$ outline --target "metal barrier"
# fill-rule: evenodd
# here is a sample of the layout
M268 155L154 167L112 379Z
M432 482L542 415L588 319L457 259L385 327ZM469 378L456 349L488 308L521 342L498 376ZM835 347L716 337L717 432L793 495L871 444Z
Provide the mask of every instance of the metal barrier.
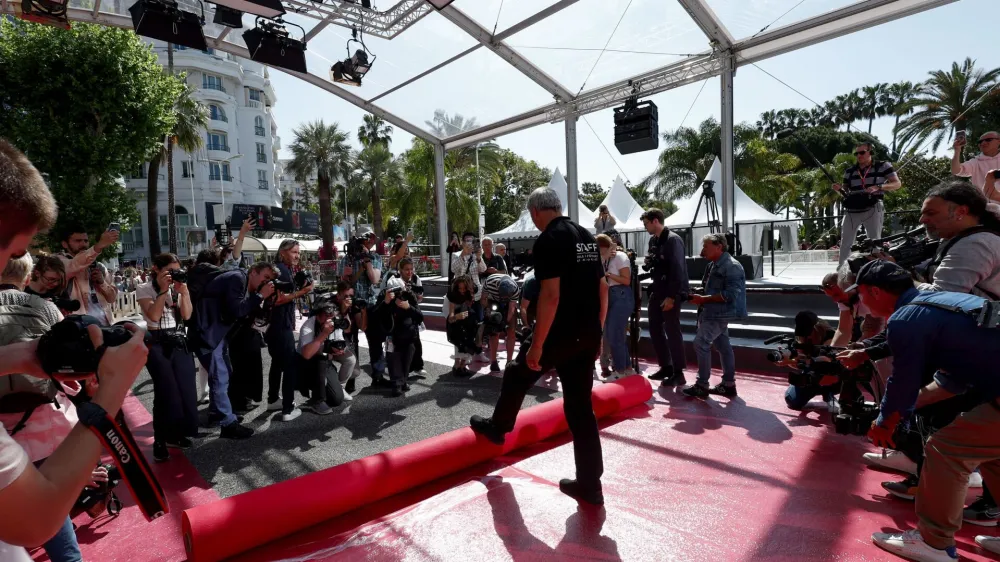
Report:
M113 323L119 321L141 316L141 311L138 305L135 291L126 292L124 291L119 291L116 301L110 305L110 314Z

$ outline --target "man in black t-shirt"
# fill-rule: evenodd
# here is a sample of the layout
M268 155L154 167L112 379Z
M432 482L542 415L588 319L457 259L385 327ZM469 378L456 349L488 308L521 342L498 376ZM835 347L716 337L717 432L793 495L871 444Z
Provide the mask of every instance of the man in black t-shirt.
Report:
M471 424L473 430L497 444L503 444L506 434L512 430L525 395L545 372L554 367L562 384L567 422L573 436L577 478L560 480L560 490L570 496L592 504L604 504L600 478L604 471L597 423L591 400L594 365L600 350L602 332L607 306L608 289L595 238L585 229L563 216L559 195L551 188L538 188L529 196L527 206L534 223L541 233L534 245L536 260L535 276L541 285L534 331L523 343L515 360L505 366L501 393L491 419L472 415Z

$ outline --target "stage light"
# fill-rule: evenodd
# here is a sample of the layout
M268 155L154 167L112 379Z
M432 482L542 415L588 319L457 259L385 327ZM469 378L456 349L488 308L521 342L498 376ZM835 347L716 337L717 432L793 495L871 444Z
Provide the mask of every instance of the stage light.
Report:
M135 32L139 35L204 51L208 48L202 28L204 18L192 13L179 10L177 2L170 0L140 0L129 8Z
M362 47L362 49L358 49L348 58L343 61L336 62L331 68L330 75L333 82L357 86L361 86L363 77L369 72L376 58L373 52L370 60L368 57L369 52L363 41L363 36L355 26L352 30L352 39L348 39L348 51L350 54L350 42L358 42Z
M273 22L257 18L257 26L243 33L243 38L254 61L303 73L307 72L305 57L306 43L290 37L285 27L286 23L300 27L294 24L277 19Z
M66 5L65 0L61 1L57 0L23 0L20 2L14 2L14 8L15 14L18 18L36 23L47 25L64 29L70 29L66 13Z
M451 4L455 0L428 0L429 3L434 7L439 10L441 10Z
M287 13L280 0L212 0L217 5L233 9L238 11L268 18L275 18Z
M213 21L216 24L232 28L242 28L243 26L242 22L243 12L217 4Z

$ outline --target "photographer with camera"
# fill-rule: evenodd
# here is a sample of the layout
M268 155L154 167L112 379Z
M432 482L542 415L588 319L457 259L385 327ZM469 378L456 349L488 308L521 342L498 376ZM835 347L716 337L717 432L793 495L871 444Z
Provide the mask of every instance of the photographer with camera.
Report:
M482 260L486 267L485 271L481 272L479 276L481 283L485 283L486 277L496 274L508 274L510 273L502 256L494 252L494 241L488 237L484 237L481 242L482 248Z
M497 360L497 354L500 336L503 333L507 355L507 364L513 359L514 346L516 341L515 333L520 289L516 281L508 275L500 273L487 276L483 286L483 295L481 303L484 308L484 330L488 337L491 372L501 373Z
M391 396L397 398L410 389L406 379L412 363L415 350L415 343L419 335L419 326L423 321L423 316L414 294L400 277L393 277L387 281L383 299L373 312L373 321L380 323L382 333L386 334L386 348L390 379L392 388Z
M446 333L448 342L455 346L453 368L450 374L454 376L464 378L470 377L474 374L467 368L474 355L481 352L480 342L477 341L478 323L473 312L473 306L476 302L474 295L474 285L472 280L469 276L462 275L454 277L446 297L448 312L446 318Z
M954 150L951 166L951 171L954 176L966 178L990 200L1000 202L1000 194L997 190L995 184L997 177L996 170L1000 169L1000 133L993 131L989 131L980 136L978 143L981 152L973 159L961 162L962 152L967 143L965 131L961 131L956 136L953 146Z
M219 256L219 266L224 270L228 271L239 268L242 257L242 249L246 235L257 225L252 217L248 216L242 224L236 240L232 246L226 246L219 248L218 252Z
M455 278L462 276L468 276L473 280L474 298L473 312L478 322L482 322L482 308L479 302L482 295L482 284L481 275L486 273L488 267L483 259L483 250L477 237L472 232L465 232L463 236L463 245L460 252L452 256L450 268Z
M101 252L118 241L119 231L110 229L102 234L97 244L89 248L89 236L81 225L70 225L65 228L61 244L64 250L60 255L64 263L68 285L66 297L70 300L76 300L83 304L78 314L86 314L96 318L105 326L111 325L110 306L116 301L118 290L106 277L106 272L103 267L95 262Z
M884 217L884 207L882 201L885 192L894 191L902 186L891 164L886 161L874 161L874 145L868 141L857 145L854 154L857 160L857 164L848 168L844 175L843 184L834 184L832 188L843 196L844 217L841 225L840 264L845 261L850 252L860 226L864 226L868 237L872 239L880 238Z
M280 284L277 299L271 312L270 322L264 337L271 360L268 381L268 411L282 410L281 421L291 421L301 415L301 411L295 405L296 376L297 358L294 333L295 325L295 300L310 293L314 287L310 278L305 280L306 284L296 288L292 272L299 262L300 247L298 241L291 239L286 239L281 242L277 254L276 267L279 272L278 280ZM282 395L279 401L279 389Z
M745 272L742 265L728 251L726 236L722 234L710 234L703 237L701 256L709 261L702 280L702 294L694 293L690 295L690 301L699 307L697 330L694 345L698 363L698 375L696 383L684 388L682 392L687 396L697 398L706 398L710 393L734 399L737 395L735 376L735 358L729 338L728 329L729 322L747 317ZM713 344L719 353L723 370L722 382L714 387L709 387L711 372L711 352Z
M660 380L665 386L683 386L686 382L684 375L686 360L684 352L684 342L680 324L681 303L689 297L689 281L683 239L663 225L664 215L660 209L652 208L642 214L641 218L646 230L651 235L643 269L650 274L651 283L647 310L650 334L660 369L648 377L653 380Z
M351 393L345 392L344 385L351 381L358 361L348 344L351 328L350 314L351 298L335 299L331 295L318 298L311 309L309 316L300 329L299 335L298 352L300 356L300 372L306 379L315 381L312 398L302 407L320 415L332 414L332 408L352 399ZM339 369L334 368L333 362L339 363Z
M390 249L389 266L389 271L398 271L400 266L400 261L409 256L409 243L413 241L413 235L412 231L407 231L405 238L402 235L396 234L394 243Z
M635 301L631 283L631 266L628 256L608 234L600 233L596 237L605 273L605 283L609 286L608 295L608 310L603 338L601 362L603 372L605 356L609 356L613 371L607 374L606 380L612 381L635 373L630 364L629 352L626 331L628 320L635 308Z
M601 204L598 209L598 215L595 219L594 226L597 234L602 234L614 229L617 223L617 221L610 212L607 205Z
M926 457L916 495L918 529L901 533L873 533L872 538L876 545L905 558L936 561L958 560L953 534L961 527L965 494L971 472L979 468L987 484L997 490L1000 485L1000 381L996 376L995 350L1000 343L1000 331L994 329L997 312L992 304L980 297L958 293L917 291L909 273L892 262L877 260L862 266L857 278L857 287L863 303L877 316L888 319L886 334L894 356L893 373L888 382L877 419L872 424L868 436L876 446L893 447L895 427L915 410L964 393L981 403L931 435L925 448ZM935 373L933 382L924 385L926 373Z
M381 333L380 328L376 323L369 321L369 315L379 301L379 284L382 279L383 260L381 256L371 250L377 241L373 230L366 228L347 244L343 265L343 279L354 286L355 294L355 307L358 311L354 317L354 325L365 333L368 344L372 375L372 386L378 387L386 384L386 367L384 351L385 334ZM358 336L357 330L354 335L356 344Z
M412 291L418 304L422 302L424 297L424 290L420 277L415 273L412 258L408 257L404 257L399 263L399 278L402 279L408 289ZM413 359L409 369L409 373L415 373L421 376L427 376L427 372L424 370L423 351L422 344L419 333L414 343L415 347Z
M197 345L198 358L208 372L210 392L209 399L209 422L221 424L221 436L225 438L244 439L253 435L253 429L240 425L240 420L233 412L228 395L228 389L231 373L228 336L236 321L260 310L265 301L276 301L276 290L273 282L280 273L275 263L259 262L246 271L239 269L219 274L205 286L199 298L194 299L194 321L190 327Z
M160 462L170 459L168 448L186 449L192 446L190 438L197 435L198 427L196 380L196 367L183 330L184 322L191 317L192 305L187 285L177 257L169 252L153 257L152 264L153 277L150 282L139 286L136 292L136 298L147 327L148 356L146 365L153 383L153 459Z
M5 428L0 427L0 560L21 562L32 560L22 546L36 546L67 530L67 517L85 485L95 477L94 469L104 444L93 430L94 413L115 415L145 361L146 352L142 342L143 333L140 329L122 346L103 348L103 332L95 325L87 328L101 383L86 413L48 457L44 464L36 468L25 451L10 436ZM24 155L4 140L0 139L0 268L6 269L9 260L25 256L34 235L51 227L56 218L56 205L41 175ZM37 340L5 345L0 353L0 376L21 373L48 380L49 374L43 369Z
M834 416L839 412L836 397L840 392L842 386L840 380L835 376L827 376L822 378L814 384L789 384L784 397L788 408L793 410L800 411L817 395L821 395L829 410ZM837 331L811 311L801 311L796 315L794 334L797 346L807 349L825 345L832 345L836 338ZM778 364L795 368L798 362L794 356Z

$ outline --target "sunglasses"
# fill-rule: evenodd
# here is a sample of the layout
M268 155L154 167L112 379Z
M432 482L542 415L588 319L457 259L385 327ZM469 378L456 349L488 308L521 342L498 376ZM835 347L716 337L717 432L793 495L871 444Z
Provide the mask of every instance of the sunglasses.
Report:
M861 150L854 153L855 156L858 156L863 155L868 153L869 152L865 150Z
M981 139L977 142L980 144L987 143L985 142L990 142L996 140L998 140L998 138L988 138L984 139Z

